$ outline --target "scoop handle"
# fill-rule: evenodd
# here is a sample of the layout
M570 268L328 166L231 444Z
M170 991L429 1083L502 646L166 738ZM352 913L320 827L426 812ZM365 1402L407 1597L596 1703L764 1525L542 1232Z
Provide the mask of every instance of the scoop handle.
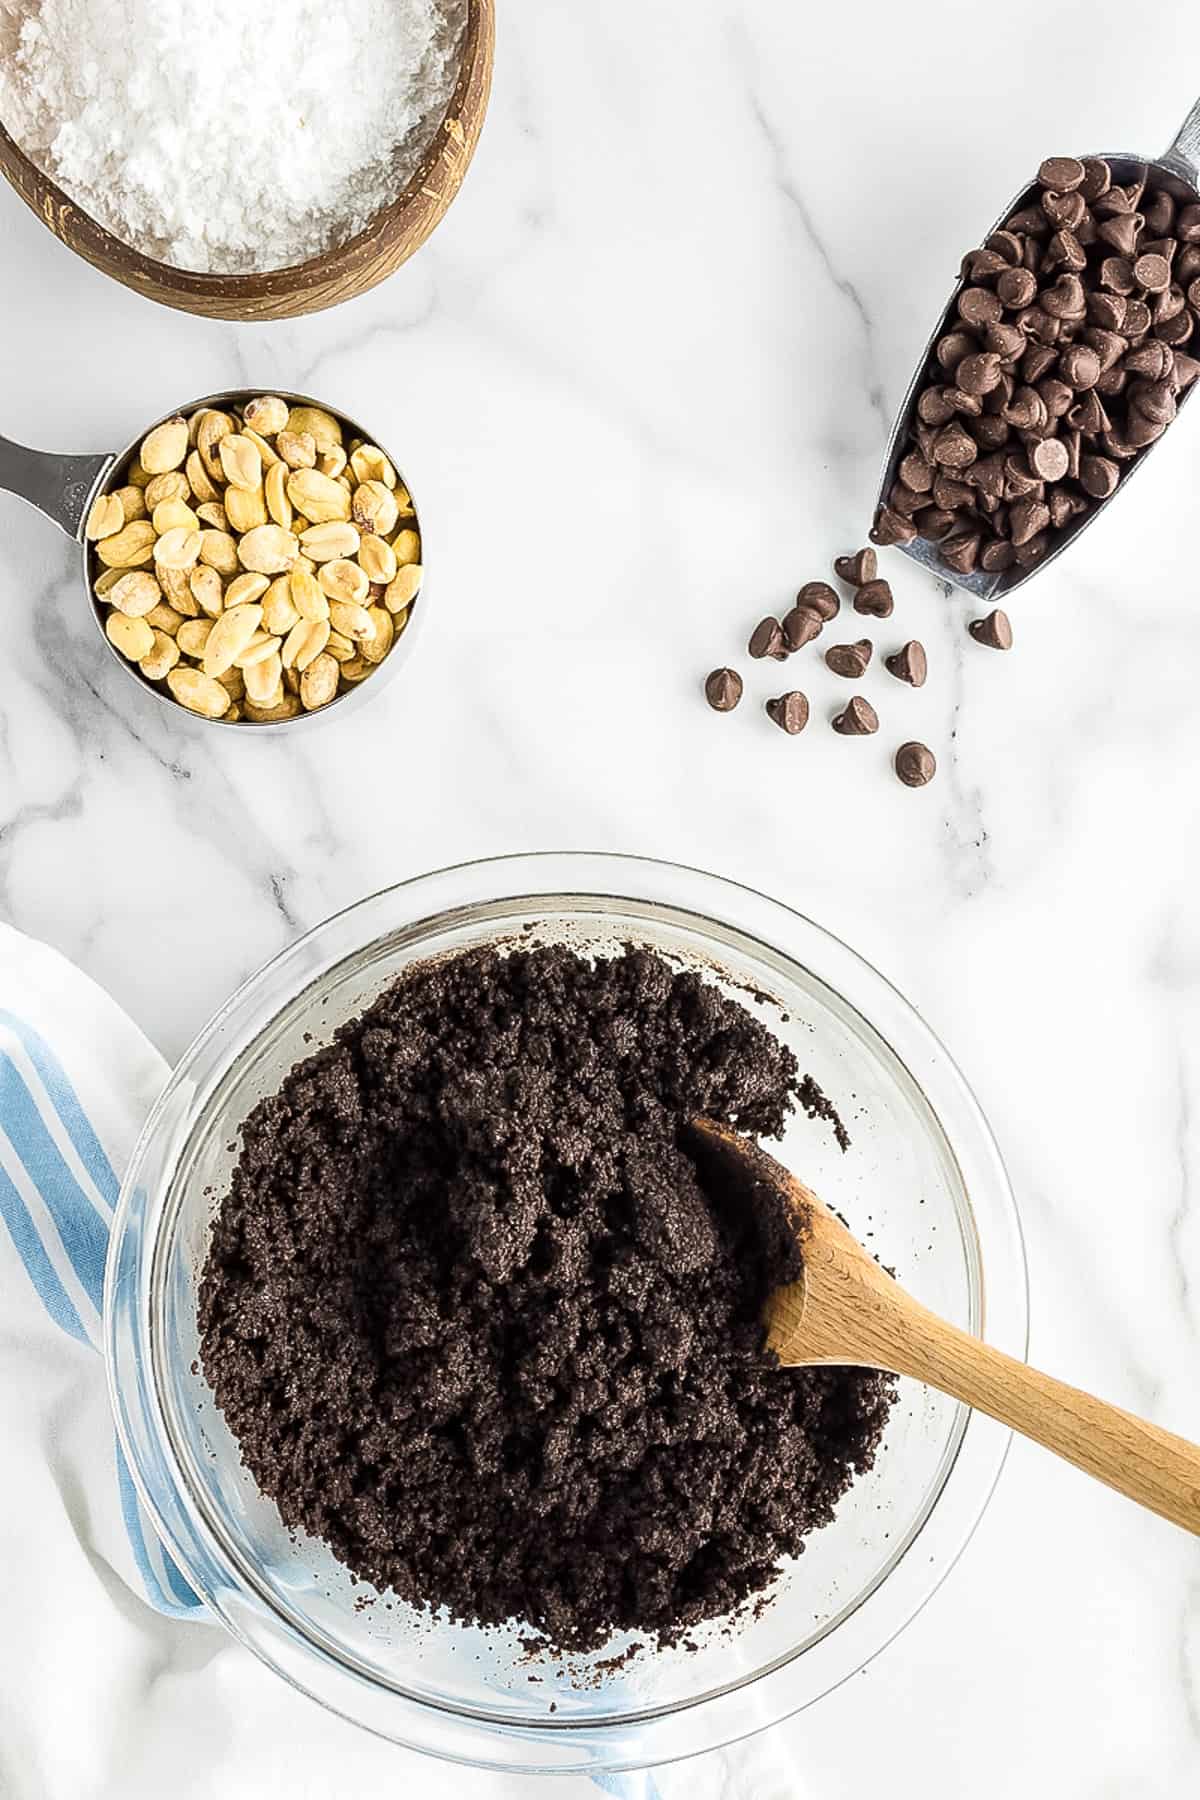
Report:
M69 536L77 540L81 538L91 497L115 460L111 455L70 455L37 451L0 435L0 489L13 493L38 509Z
M1160 161L1196 191L1200 191L1200 100L1198 100L1183 121L1172 142Z
M1184 1529L1200 1535L1200 1446L1003 1354L909 1301L884 1363L894 1371L927 1382L1032 1439L1105 1484Z

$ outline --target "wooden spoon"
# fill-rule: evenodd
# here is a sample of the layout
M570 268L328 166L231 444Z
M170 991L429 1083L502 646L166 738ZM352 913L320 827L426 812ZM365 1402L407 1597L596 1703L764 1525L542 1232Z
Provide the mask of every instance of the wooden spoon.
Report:
M825 1204L773 1158L726 1126L699 1117L692 1121L702 1168L713 1179L766 1187L785 1201L800 1240L804 1262L803 1278L770 1294L765 1310L768 1344L785 1367L826 1364L868 1367L918 1379L1002 1422L1169 1521L1200 1535L1200 1447L1013 1359L937 1316L911 1297L874 1260Z

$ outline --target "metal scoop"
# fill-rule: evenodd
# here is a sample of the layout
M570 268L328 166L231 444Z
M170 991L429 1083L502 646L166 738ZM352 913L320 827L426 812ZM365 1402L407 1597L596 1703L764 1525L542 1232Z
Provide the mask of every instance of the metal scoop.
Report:
M162 686L151 682L109 642L104 626L104 611L93 594L92 546L84 541L84 529L92 504L98 497L121 486L130 463L148 432L178 412L188 416L203 408L227 409L244 405L263 389L231 390L191 401L145 427L120 454L71 455L34 450L0 435L0 488L26 500L82 546L81 576L88 608L107 652L141 691L168 707L176 723L220 726L239 732L276 732L319 720L336 711L341 717L351 705L359 705L379 690L411 653L413 633L425 609L415 600L409 625L368 679L343 692L323 707L285 720L263 721L208 719L181 706ZM318 400L277 389L270 390L292 406L316 406L332 413L352 435L382 448L407 488L407 480L388 448L340 409Z
M1057 558L1102 511L1122 494L1129 479L1144 464L1155 445L1151 444L1130 462L1113 493L1056 531L1048 554L1032 568L1013 567L995 574L980 570L962 575L941 560L937 543L917 537L910 542L893 546L940 578L984 600L994 601L1015 591ZM1124 153L1089 152L1088 156L1101 156L1110 165L1115 182L1127 183L1148 171L1178 199L1194 203L1200 196L1200 100L1192 108L1165 153L1155 160ZM957 300L967 280L961 275L921 356L897 416L887 450L875 511L888 497L909 444L909 433L918 396L926 381L936 345L956 315ZM990 231L996 231L1038 191L1035 186L1026 185L1004 210ZM1180 394L1179 411L1189 399L1199 381Z

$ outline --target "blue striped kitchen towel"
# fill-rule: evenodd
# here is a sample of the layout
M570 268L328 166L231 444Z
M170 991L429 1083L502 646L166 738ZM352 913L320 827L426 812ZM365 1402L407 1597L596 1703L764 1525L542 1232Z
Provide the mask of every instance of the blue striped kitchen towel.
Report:
M77 1365L71 1375L95 1388L94 1422L87 1434L86 1505L71 1522L87 1534L86 1549L106 1562L157 1611L176 1617L205 1617L201 1603L165 1553L137 1497L114 1434L98 1357L105 1258L123 1163L167 1074L167 1065L131 1021L106 994L58 953L0 924L0 1220L27 1279L9 1279L11 1259L0 1260L7 1328L5 1351L8 1398L21 1397L23 1418L10 1416L1 1435L14 1448L29 1430L29 1398L56 1381L64 1357Z
M113 1596L106 1569L157 1612L173 1618L215 1623L161 1544L138 1499L114 1433L99 1354L105 1255L122 1170L169 1069L159 1054L109 995L56 952L0 923L0 1428L6 1478L0 1485L0 1542L21 1545L25 1556L8 1591L15 1619L44 1605L43 1596L90 1570L101 1578L79 1597L70 1629L94 1630ZM689 1799L784 1800L796 1791L761 1739L749 1747L666 1771L596 1777L595 1789L621 1800L659 1800L686 1793Z

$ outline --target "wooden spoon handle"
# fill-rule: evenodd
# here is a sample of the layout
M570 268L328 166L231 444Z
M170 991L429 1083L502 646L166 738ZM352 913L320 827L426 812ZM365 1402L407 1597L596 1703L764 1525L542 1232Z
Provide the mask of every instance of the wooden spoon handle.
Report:
M889 1364L897 1373L913 1376L978 1409L1032 1439L1114 1489L1191 1532L1200 1534L1200 1446L1015 1360L986 1345L914 1304L904 1308L904 1329L895 1342Z

